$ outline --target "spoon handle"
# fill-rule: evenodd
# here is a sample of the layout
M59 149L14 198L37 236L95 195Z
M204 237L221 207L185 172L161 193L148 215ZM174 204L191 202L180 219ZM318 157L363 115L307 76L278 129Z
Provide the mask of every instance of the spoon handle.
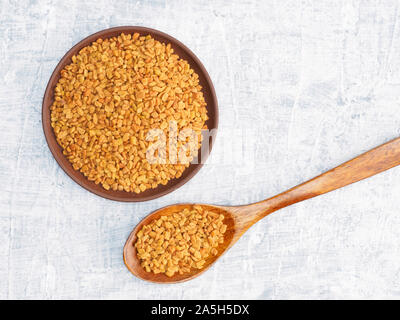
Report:
M254 214L252 223L254 223L269 214L279 209L304 200L320 195L345 186L369 177L391 168L400 164L400 138L396 138L367 152L328 171L310 180L288 190L269 199L250 205Z

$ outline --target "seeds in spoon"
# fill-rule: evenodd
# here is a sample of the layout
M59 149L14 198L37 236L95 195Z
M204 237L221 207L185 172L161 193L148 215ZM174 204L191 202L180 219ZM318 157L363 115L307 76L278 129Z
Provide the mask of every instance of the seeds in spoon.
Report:
M194 206L191 210L187 209L168 215L162 216L146 225L137 233L137 240L135 244L137 255L141 262L141 266L148 272L152 272L156 274L163 273L171 278L175 273L183 274L189 272L193 269L202 269L209 257L218 253L218 245L224 242L224 234L228 226L223 223L224 215L205 209L200 206Z

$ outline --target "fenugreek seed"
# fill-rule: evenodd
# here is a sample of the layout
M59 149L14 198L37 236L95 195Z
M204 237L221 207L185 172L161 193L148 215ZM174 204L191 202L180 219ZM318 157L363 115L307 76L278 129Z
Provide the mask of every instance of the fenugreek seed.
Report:
M51 124L58 142L75 170L79 170L90 180L106 189L139 193L162 184L166 185L169 180L181 177L188 164L168 163L157 165L157 173L147 162L146 153L149 146L145 138L148 131L154 128L167 130L169 121L176 120L181 128L190 127L198 131L201 139L201 129L206 127L205 122L208 118L205 101L199 83L198 75L190 68L189 64L174 53L171 47L155 40L150 36L141 36L137 33L105 39L100 39L83 48L60 73L60 78L54 90L54 102L51 108ZM186 142L180 140L174 149L168 150L178 152ZM136 178L142 174L146 178L137 183Z
M198 269L202 269L210 257L218 254L218 245L224 241L223 235L227 228L221 228L214 229L211 225L219 225L221 222L219 214L208 210L204 210L202 206L194 206L191 210L185 209L179 212L162 216L149 224L144 226L137 234L138 239L135 245L138 257L141 261L141 265L147 272L162 273L171 278L175 273L183 274L189 272L193 268ZM208 226L214 231L213 236L206 237ZM223 224L221 226L227 226Z

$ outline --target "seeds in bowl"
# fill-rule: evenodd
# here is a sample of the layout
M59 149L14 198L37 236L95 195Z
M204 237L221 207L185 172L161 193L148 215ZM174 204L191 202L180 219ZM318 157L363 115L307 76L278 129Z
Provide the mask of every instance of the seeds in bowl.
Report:
M51 107L51 124L58 143L75 170L79 170L90 180L106 189L140 193L148 189L167 184L169 180L180 177L201 146L201 130L206 129L207 109L198 76L188 63L175 54L170 44L161 43L150 36L142 36L136 33L105 39L100 39L85 47L72 57L72 62L63 69L54 91L54 102ZM156 155L165 161L148 161L148 152L161 138L152 136L151 131L160 130L167 138L173 128L174 133L183 131L188 128L193 131L196 139L188 141L187 136L181 138L179 134L175 144L167 143L165 149L155 150ZM187 157L176 156L174 154L181 154Z
M192 210L187 209L168 215L162 216L143 226L141 230L137 233L137 240L135 245L137 252L137 257L141 260L141 265L146 272L152 272L156 274L162 273L170 277L177 273L182 274L190 272L192 268L197 269L202 269L208 258L218 253L218 245L224 242L224 234L227 229L227 225L223 223L224 219L224 215L205 209L200 206L193 206Z

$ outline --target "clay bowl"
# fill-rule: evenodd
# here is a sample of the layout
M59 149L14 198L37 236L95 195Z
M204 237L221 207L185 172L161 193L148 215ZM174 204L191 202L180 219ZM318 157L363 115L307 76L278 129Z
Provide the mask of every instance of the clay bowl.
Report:
M161 185L154 189L146 190L139 194L129 192L121 191L106 190L87 179L81 172L74 170L71 164L63 154L62 149L57 142L55 135L51 126L50 113L50 108L53 102L54 96L54 89L60 77L60 71L67 65L71 63L71 59L73 55L78 53L82 48L89 45L99 38L105 39L117 36L122 33L128 34L137 32L143 35L150 35L155 39L164 43L170 43L175 52L182 58L186 60L199 76L199 81L202 88L207 107L209 118L206 123L209 129L217 129L218 123L218 108L216 94L211 80L206 70L194 53L178 40L162 32L149 28L134 26L125 26L107 29L96 33L84 39L71 48L64 56L58 64L52 74L49 81L44 95L42 109L42 121L44 133L49 147L55 159L68 176L85 189L105 198L118 201L131 202L136 202L145 201L157 198L169 193L177 189L191 179L201 168L212 148L213 140L209 144L209 151L201 153L200 149L198 153L198 163L192 163L184 172L180 178L170 180L166 186Z

